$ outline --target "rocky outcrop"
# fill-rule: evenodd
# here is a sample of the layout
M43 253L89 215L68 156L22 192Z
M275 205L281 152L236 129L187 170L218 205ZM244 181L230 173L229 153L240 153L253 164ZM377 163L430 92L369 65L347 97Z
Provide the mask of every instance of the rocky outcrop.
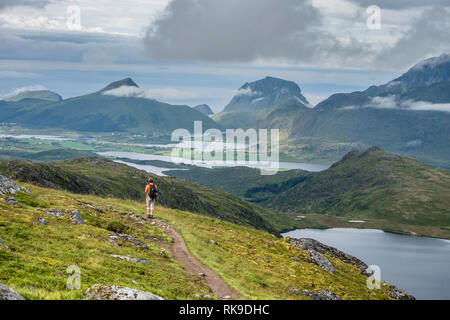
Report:
M330 290L321 290L317 292L313 292L308 290L301 290L293 288L290 288L289 291L294 294L299 295L307 296L311 298L313 300L342 300L342 298L340 297L332 291Z
M415 297L404 292L400 290L394 286L391 286L390 290L387 290L387 294L392 298L398 300L416 300L416 298Z
M45 213L54 216L58 218L62 218L66 216L67 214L68 213L64 210L54 209L46 209L42 211Z
M84 225L85 223L83 217L79 211L75 210L71 210L70 213L69 219L75 224Z
M0 283L0 301L9 300L26 300L20 294L6 286Z
M14 197L10 196L4 199L5 203L6 203L16 208L22 208L22 206Z
M75 224L79 224L81 225L85 224L83 217L79 211L77 210L71 210L51 209L46 209L42 211L50 215L54 216L58 218L63 218L67 216L68 213L69 215L69 220Z
M147 265L150 263L148 261L136 258L129 257L125 256L115 255L111 255L111 257L121 260L125 261L129 261L139 263L141 263Z
M344 262L355 266L364 274L370 276L372 273L366 269L369 267L362 261L335 248L328 246L317 241L312 239L300 239L290 238L289 243L300 249L307 250L309 254L309 252L315 252L319 253L323 255L326 254L332 257L340 260Z
M84 296L85 300L164 300L164 299L152 293L134 289L125 287L96 284L87 290Z
M43 226L47 225L49 221L48 220L48 219L41 217L40 217L35 221L34 220L33 224L38 224L42 226Z
M112 234L108 234L108 236L111 240L130 243L131 244L134 246L140 247L148 250L149 248L147 245L135 237L125 234L118 233L114 233Z
M334 274L335 270L333 266L329 260L324 256L320 253L314 250L310 249L307 252L308 257L311 261L311 262L315 264L321 268Z
M16 194L17 193L21 191L25 191L26 192L31 193L27 188L19 186L12 180L2 175L0 175L0 195Z

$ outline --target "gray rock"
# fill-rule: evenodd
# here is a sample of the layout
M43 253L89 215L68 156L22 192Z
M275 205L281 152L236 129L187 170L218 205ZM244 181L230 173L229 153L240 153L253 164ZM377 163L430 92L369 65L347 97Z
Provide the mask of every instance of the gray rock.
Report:
M149 262L145 260L143 260L136 258L129 257L125 256L115 255L111 255L111 257L125 261L129 261L133 262L140 263L147 265L149 264Z
M297 258L293 256L291 256L291 259L295 261L296 262L301 263L301 261Z
M167 252L163 251L159 251L159 255L160 253L163 257L168 258L169 258L169 256Z
M334 274L335 270L333 266L329 260L324 256L320 253L311 249L310 248L307 252L308 257L310 258L312 262L321 268Z
M210 243L214 245L217 245L217 242L213 240L210 240Z
M96 284L87 290L84 296L85 300L165 300L160 297L149 292L147 292L130 288L124 287L106 285Z
M312 239L298 239L290 238L289 243L295 246L300 249L307 250L311 249L322 254L327 254L346 263L356 266L361 272L361 273L369 276L372 274L369 272L367 272L368 267L365 263L358 259L335 248L328 246L317 241Z
M39 217L37 221L38 224L43 226L47 225L49 221L45 218Z
M22 208L22 206L14 197L10 196L4 199L5 203L6 203L14 207L18 208Z
M75 224L84 225L85 223L83 217L79 211L75 210L71 210L70 213L69 219Z
M311 298L313 300L341 300L343 299L330 290L321 290L317 292L312 292L308 290L301 290L290 288L292 289L289 289L292 293L307 296Z
M26 188L18 185L12 180L4 176L0 175L0 195L4 195L13 194L17 193L21 191L25 191L31 194L31 192Z
M129 243L133 245L133 246L137 246L147 250L150 248L144 243L135 237L126 234L114 233L112 234L108 234L108 237L112 240L116 242L120 241Z
M9 300L26 300L21 295L8 287L0 283L0 301Z
M7 250L11 250L5 243L4 244L1 238L0 239L0 249L3 248Z
M98 208L88 203L83 204L90 209L94 210L101 213L104 213L105 211L104 209Z
M46 209L42 211L45 213L54 216L58 218L62 218L66 216L67 214L67 212L63 210L57 209Z

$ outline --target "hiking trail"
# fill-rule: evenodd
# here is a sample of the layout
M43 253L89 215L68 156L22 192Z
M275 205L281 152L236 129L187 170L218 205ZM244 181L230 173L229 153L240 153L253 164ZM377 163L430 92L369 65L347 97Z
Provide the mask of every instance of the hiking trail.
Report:
M221 300L225 300L238 299L240 296L232 289L226 283L216 272L205 266L203 264L190 254L182 237L175 228L166 222L158 219L155 219L150 222L151 224L164 229L167 234L173 239L173 243L169 245L162 243L158 244L170 252L176 260L182 264L189 273L196 274L204 274L204 279L213 294Z

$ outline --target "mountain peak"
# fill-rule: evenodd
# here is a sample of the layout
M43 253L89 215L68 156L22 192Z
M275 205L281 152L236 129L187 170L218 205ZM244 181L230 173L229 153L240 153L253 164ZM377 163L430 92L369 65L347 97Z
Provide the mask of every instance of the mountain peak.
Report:
M278 78L268 76L263 79L249 83L245 83L235 94L232 100L225 108L225 112L236 111L252 111L266 109L281 106L287 103L295 102L300 105L308 106L310 104L302 94L300 87L294 82L285 80Z
M100 91L100 92L104 92L119 88L123 86L134 87L139 88L139 87L130 77L117 81L111 83Z
M390 87L397 87L399 86L404 89L429 86L438 83L446 81L450 81L450 54L444 54L440 56L427 59L420 62L413 67L400 77L387 84Z
M214 113L211 109L209 105L205 104L201 104L192 108L208 116L214 115Z

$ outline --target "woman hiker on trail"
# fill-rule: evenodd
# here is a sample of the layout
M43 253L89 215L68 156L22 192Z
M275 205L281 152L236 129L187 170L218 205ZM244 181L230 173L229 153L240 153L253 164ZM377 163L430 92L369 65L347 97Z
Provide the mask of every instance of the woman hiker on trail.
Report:
M147 210L147 214L148 214L150 219L153 219L154 209L154 207L156 200L158 192L158 188L156 184L154 184L154 180L150 177L148 180L148 183L145 189L146 197Z

